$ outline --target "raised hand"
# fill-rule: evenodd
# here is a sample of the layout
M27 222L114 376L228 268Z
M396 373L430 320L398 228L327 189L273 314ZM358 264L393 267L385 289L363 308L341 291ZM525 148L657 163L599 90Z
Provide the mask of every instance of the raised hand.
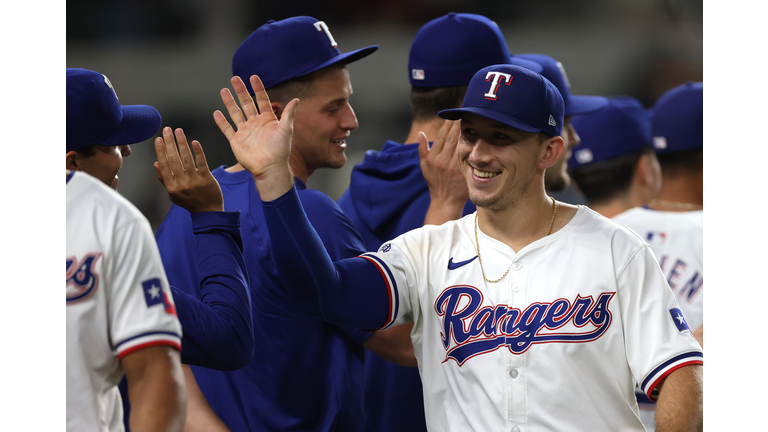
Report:
M154 163L158 178L165 187L172 202L192 213L207 211L224 211L223 197L219 184L211 173L201 146L198 141L192 141L191 145L197 161L196 165L183 130L179 128L175 130L175 139L170 127L164 127L162 137L155 138L155 149L158 161ZM178 141L178 150L175 142Z
M282 115L282 119L278 120L272 109L269 98L259 77L253 74L250 79L255 98L251 97L239 76L232 77L231 82L240 102L242 111L227 88L220 90L221 97L237 130L233 128L219 109L214 112L214 119L222 132L228 140L235 156L240 164L253 175L262 200L271 201L286 193L293 185L293 178L288 164L295 112L299 100L295 99L287 104Z
M431 203L424 224L441 224L450 220L458 219L468 198L468 190L465 179L459 167L457 151L460 128L460 121L454 121L446 120L438 132L437 136L430 149L427 137L423 132L419 132L419 153L421 169L430 191Z

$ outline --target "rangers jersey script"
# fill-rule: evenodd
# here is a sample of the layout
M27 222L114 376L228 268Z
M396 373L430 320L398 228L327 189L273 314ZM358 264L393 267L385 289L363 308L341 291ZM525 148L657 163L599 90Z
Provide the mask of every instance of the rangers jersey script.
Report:
M685 365L703 364L702 352L689 330L648 245L632 232L582 206L562 230L534 242L515 253L508 246L478 231L482 268L489 280L499 279L509 268L509 273L498 283L485 283L475 242L475 213L437 227L430 226L412 231L382 245L378 252L362 256L378 265L391 290L390 320L394 325L414 320L412 339L423 383L428 428L432 431L499 431L528 432L574 430L643 431L634 392L637 383L648 395L666 375Z
M66 310L67 333L67 431L123 431L122 408L117 385L124 373L119 360L132 352L154 345L167 345L180 349L181 331L172 297L148 221L132 204L96 179L82 172L73 172L67 175L67 256Z
M639 207L627 211L614 217L613 220L633 230L650 245L671 288L691 330L695 330L703 324L703 211L677 212L660 211Z

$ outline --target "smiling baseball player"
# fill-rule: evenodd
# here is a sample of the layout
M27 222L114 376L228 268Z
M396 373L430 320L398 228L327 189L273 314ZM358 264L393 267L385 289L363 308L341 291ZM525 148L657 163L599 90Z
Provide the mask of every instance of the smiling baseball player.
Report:
M255 177L271 236L285 241L273 244L276 266L303 312L340 324L379 329L413 320L412 340L423 382L428 430L437 431L643 430L634 396L636 382L654 400L659 389L657 420L674 430L702 425L702 351L680 318L680 311L648 245L632 232L584 207L558 203L544 192L544 171L562 155L563 100L554 86L540 75L518 66L496 65L479 70L470 82L463 108L441 111L442 118L462 119L458 158L477 212L454 222L415 229L383 245L377 252L332 263L301 209L287 161L297 99L288 104L279 122L269 109L268 98L257 76L250 77L261 115L239 79L231 80L243 108L242 112L229 93L221 93L237 132L219 111L213 115L241 164Z

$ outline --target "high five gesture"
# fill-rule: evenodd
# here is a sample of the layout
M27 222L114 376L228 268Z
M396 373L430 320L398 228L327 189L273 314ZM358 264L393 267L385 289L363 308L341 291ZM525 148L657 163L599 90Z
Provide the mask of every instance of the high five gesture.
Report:
M222 132L228 140L235 156L240 164L253 175L262 200L271 201L282 195L293 187L293 177L288 164L295 112L299 102L297 98L287 104L280 120L276 117L265 89L259 77L254 75L249 79L255 94L253 98L248 92L242 80L238 76L232 77L231 82L240 103L239 107L228 88L222 89L220 94L234 124L235 128L229 123L223 113L218 110L214 112L214 119Z

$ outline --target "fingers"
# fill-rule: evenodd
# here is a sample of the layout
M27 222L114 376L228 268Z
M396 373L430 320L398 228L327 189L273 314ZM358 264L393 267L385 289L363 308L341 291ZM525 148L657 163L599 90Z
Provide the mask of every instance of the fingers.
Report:
M452 155L456 154L458 147L458 141L460 133L461 128L459 119L455 121L448 121L451 123L450 128L446 137L445 144L444 148L448 155Z
M254 98L258 107L259 111L264 114L271 113L274 115L269 98L262 82L257 75L251 75L250 80L251 84L254 91Z
M445 120L443 124L440 128L438 132L437 139L434 141L430 150L438 152L437 154L441 153L443 148L445 144L446 137L450 129L452 122L449 120Z
M291 134L292 134L294 121L296 110L300 103L300 99L294 98L287 104L285 108L281 117L280 126L282 128ZM267 104L269 104L269 101L267 97Z
M191 144L192 148L194 152L197 163L197 168L199 173L206 174L210 172L208 164L201 145L198 140L193 140Z
M154 142L156 155L157 157L157 162L155 162L155 166L158 172L158 179L165 185L164 179L168 179L172 178L172 174L169 166L165 150L165 146L163 138L157 137Z
M419 157L422 162L426 159L430 151L429 147L429 143L426 134L420 130L418 133L418 151Z
M222 112L217 109L213 114L214 120L221 131L230 143L232 138L236 133Z
M245 113L246 119L251 118L259 114L251 96L242 80L239 76L235 76L230 79L243 111Z
M169 167L172 175L177 175L183 172L185 167L180 159L173 133L170 127L164 127L162 133L164 142L166 158L167 158Z
M178 149L181 161L184 168L184 171L188 173L195 170L195 163L188 145L186 137L182 129L178 127L175 131L175 134L178 145Z
M225 106L236 127L240 128L243 123L245 123L246 119L236 102L235 102L229 89L225 88L220 91L220 95ZM231 82L235 82L235 78L242 84L239 77L233 77Z

